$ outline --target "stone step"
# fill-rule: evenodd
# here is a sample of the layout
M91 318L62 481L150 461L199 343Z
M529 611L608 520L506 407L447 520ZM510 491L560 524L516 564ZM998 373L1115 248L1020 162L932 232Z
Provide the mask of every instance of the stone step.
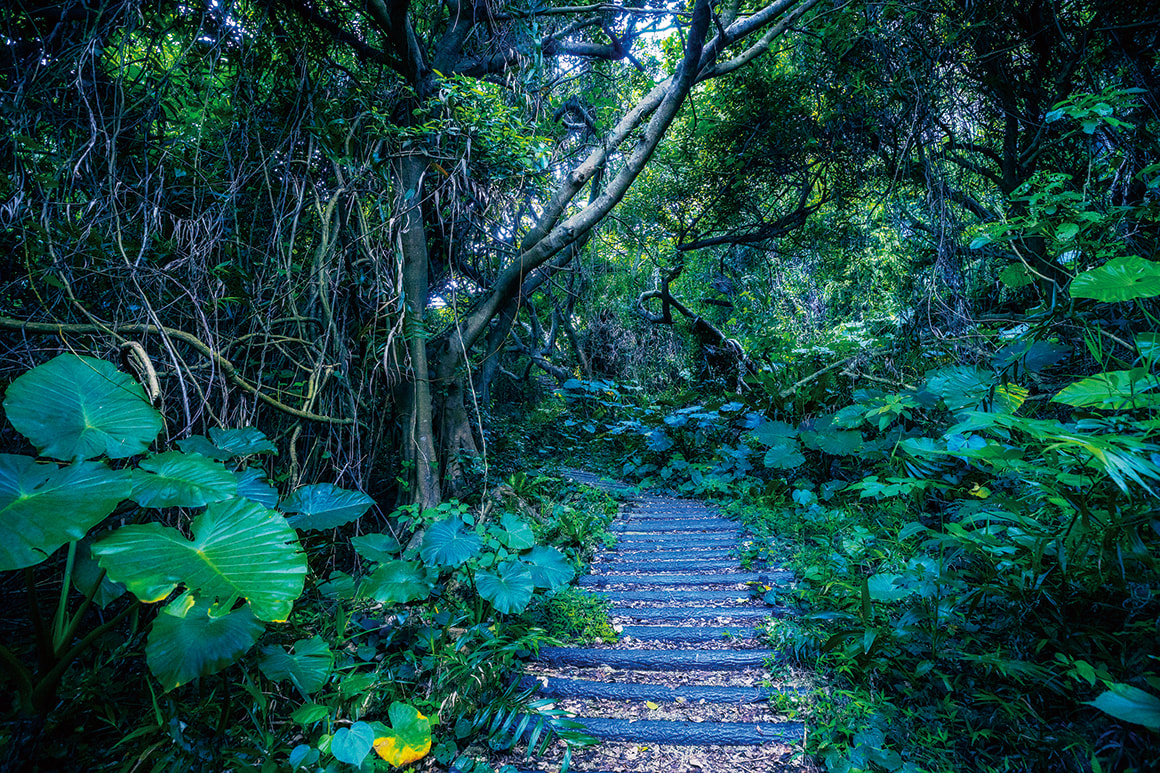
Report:
M681 745L717 745L728 746L765 744L770 742L789 743L801 742L804 737L804 724L797 722L762 723L691 722L656 720L630 720L584 717L578 717L574 719L583 726L585 731L598 739L616 741L620 740L642 743Z
M620 631L621 636L644 640L655 640L673 642L689 643L738 639L753 639L756 635L756 629L751 626L740 625L734 626L677 626L655 625L623 625Z
M787 608L763 607L758 608L738 607L703 608L659 607L637 608L627 607L613 607L609 612L609 616L624 617L639 620L698 620L722 618L732 618L744 620L759 620L772 616L785 616L793 613Z
M718 671L762 667L769 659L777 660L782 657L777 651L768 649L726 650L685 649L669 650L633 650L591 647L542 647L539 652L538 661L552 666L597 667L607 666L616 669L631 669L660 671L671 670L707 670Z
M679 701L734 704L755 703L767 700L775 693L797 692L791 688L780 690L771 688L704 685L683 685L672 687L660 684L611 682L555 677L524 677L524 686L539 684L538 694L545 697L633 701L654 701L660 703L675 703Z

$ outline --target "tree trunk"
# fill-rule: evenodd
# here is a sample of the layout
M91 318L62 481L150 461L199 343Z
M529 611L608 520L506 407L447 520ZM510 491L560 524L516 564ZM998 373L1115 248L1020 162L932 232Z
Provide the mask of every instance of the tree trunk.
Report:
M425 163L420 156L408 155L398 160L399 205L402 212L402 226L399 238L403 262L404 313L404 336L410 361L411 379L405 379L399 390L400 411L403 418L402 456L411 486L408 499L424 508L437 506L442 500L438 462L435 447L433 412L425 317L428 288L428 256L426 238L420 204Z

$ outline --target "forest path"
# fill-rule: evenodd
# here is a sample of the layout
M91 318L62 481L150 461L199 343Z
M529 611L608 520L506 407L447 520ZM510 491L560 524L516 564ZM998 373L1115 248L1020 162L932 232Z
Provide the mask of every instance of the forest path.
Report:
M740 771L763 773L804 769L791 758L804 737L804 726L771 713L769 698L774 691L794 691L793 684L769 684L766 663L778 655L758 642L755 631L765 617L788 613L751 597L748 582L774 586L792 581L789 573L769 570L743 571L736 558L742 528L700 502L644 493L633 498L610 529L619 537L615 549L600 553L578 585L612 599L611 622L621 628L620 641L589 646L544 648L528 673L542 684L540 695L559 698L559 706L574 712L590 734L605 742L574 755L571 768L579 773L661 771L668 773ZM568 470L569 478L609 490L628 487L584 472ZM544 770L559 760L551 755L539 761Z

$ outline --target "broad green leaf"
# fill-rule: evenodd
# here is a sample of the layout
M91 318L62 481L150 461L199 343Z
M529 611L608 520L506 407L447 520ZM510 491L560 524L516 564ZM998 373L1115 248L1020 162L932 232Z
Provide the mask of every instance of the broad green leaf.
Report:
M326 718L330 712L328 706L310 702L301 706L292 713L290 718L294 722L303 726L307 726Z
M294 528L302 530L329 530L353 521L362 516L375 503L372 498L361 492L343 489L329 483L304 486L295 490L282 503L279 509L292 515L287 519Z
M429 720L414 707L400 702L393 702L388 711L391 727L378 729L373 745L375 752L384 760L394 767L401 767L421 759L430 751L432 740Z
M1024 265L1020 263L1006 266L998 275L998 280L1006 286L1013 289L1017 289L1034 283L1034 278Z
M393 560L397 557L402 548L398 540L389 534L381 533L375 533L351 538L351 544L359 555L369 560L382 563Z
M876 574L869 577L867 581L867 587L870 598L874 601L891 602L903 599L913 593L912 589L898 586L895 582L903 577L895 574Z
M464 531L463 522L457 517L453 516L428 526L420 548L420 555L427 565L435 567L451 567L460 565L475 556L482 549L482 542L476 534Z
M858 453L862 446L864 439L861 433L857 431L841 431L832 429L819 432L816 441L820 450L831 455L842 456L848 456Z
M1062 403L1076 407L1090 407L1119 410L1140 407L1150 407L1155 405L1154 396L1143 394L1160 387L1160 379L1142 367L1129 370L1111 371L1100 373L1073 383L1062 390L1052 398L1052 402Z
M1102 266L1079 274L1071 283L1069 292L1073 298L1087 298L1107 302L1118 302L1141 298L1148 298L1160 295L1160 265L1137 256L1126 256L1112 259Z
M1088 704L1118 719L1134 724L1141 725L1154 731L1160 731L1160 698L1136 687L1121 683L1107 683L1109 689Z
M331 740L330 751L337 760L356 766L360 766L373 747L375 740L375 735L371 725L362 721L353 723L349 728L344 727L337 730Z
M214 445L209 439L202 435L194 435L190 437L176 441L178 448L184 452L190 454L199 454L207 458L218 460L225 460L230 457L230 453Z
M795 438L798 434L798 429L785 422L777 421L764 421L752 431L754 438L764 445L773 446L786 445L785 441Z
M264 630L263 623L256 619L248 605L221 616L210 615L212 604L209 600L196 599L190 594L184 594L165 607L153 622L145 649L146 662L165 690L171 690L198 677L215 673L231 665L254 645Z
M794 442L790 440L793 445L774 445L769 448L764 456L763 463L767 468L786 469L796 468L805 462L805 458Z
M144 458L139 464L139 469L132 470L133 492L131 498L143 507L157 508L174 507L200 507L212 502L228 499L237 494L237 480L234 474L220 463L196 454L188 454L177 451L169 451Z
M497 567L495 572L481 571L476 577L476 586L480 596L491 603L497 611L504 614L521 612L531 600L535 588L529 566L519 561L512 560L504 562Z
M124 594L127 590L123 585L111 581L91 555L91 539L87 537L78 543L72 575L72 580L78 592L86 597L92 592L93 602L103 608ZM93 590L99 581L100 585Z
M211 428L209 433L212 444L226 453L230 456L243 456L255 454L277 454L277 448L261 431L253 427L244 427L240 428Z
M927 382L925 387L940 397L953 414L967 408L973 408L988 396L992 382L992 372L969 366L949 366L926 373Z
M510 513L505 513L501 519L502 530L498 535L500 542L512 551L521 551L532 547L535 543L534 535L530 527L516 516Z
M1160 358L1160 334L1156 333L1142 333L1137 334L1135 343L1142 359L1147 363L1156 363Z
M263 470L259 468L248 468L235 473L237 484L237 496L256 502L272 509L276 507L279 498L277 490L270 484Z
M573 578L575 571L563 553L554 547L535 546L523 557L528 563L534 587L552 590L567 583Z
M97 541L92 550L113 581L121 582L143 602L152 603L163 600L180 584L222 609L230 609L240 597L248 600L255 616L262 620L284 622L302 590L306 571L305 555L300 551L297 537L280 514L253 502L238 498L212 504L192 521L193 540L187 540L180 531L154 523L121 527Z
M383 564L362 581L359 592L360 597L370 598L381 604L405 603L427 598L434 584L429 579L425 568L415 561L394 560Z
M302 639L294 642L293 654L278 646L266 646L262 648L262 657L258 665L263 674L272 681L291 681L304 695L308 695L322 688L330 674L335 658L328 645L321 637L315 636L308 639Z
M1014 413L1023 405L1030 395L1029 389L1020 385L1011 383L997 385L994 390L994 399L993 406L995 410L1008 413Z
M61 468L54 464L39 463L30 457L0 453L0 571L29 567L41 562L67 542L80 541L91 528L106 518L132 491L127 471L115 471L98 462L80 462Z
M357 589L355 579L350 575L344 572L336 570L331 572L327 580L318 584L318 591L328 598L350 600L355 598Z
M105 361L71 354L64 354L19 376L8 388L3 405L10 423L46 457L67 461L90 459L103 455L116 459L144 453L163 427L161 415L148 401L140 384Z
M1013 377L1022 372L1037 373L1065 359L1072 351L1071 347L1063 344L1047 341L1020 340L1001 349L992 360L993 367L1001 371L1014 367Z

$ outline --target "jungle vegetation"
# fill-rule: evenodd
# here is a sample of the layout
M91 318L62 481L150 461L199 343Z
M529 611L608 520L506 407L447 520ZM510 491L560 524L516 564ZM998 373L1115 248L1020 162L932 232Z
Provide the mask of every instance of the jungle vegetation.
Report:
M716 0L541 3L522 0L11 0L0 14L0 298L0 600L1 768L47 770L66 764L96 770L489 769L485 754L533 725L530 746L589 743L561 713L509 679L521 657L552 637L605 636L600 607L569 591L617 508L614 498L560 478L558 467L582 467L716 501L755 534L750 555L795 569L797 619L771 624L766 636L817 675L817 689L793 706L813 727L805 753L825 771L1146 771L1160 752L1160 263L1160 8L1144 0Z

